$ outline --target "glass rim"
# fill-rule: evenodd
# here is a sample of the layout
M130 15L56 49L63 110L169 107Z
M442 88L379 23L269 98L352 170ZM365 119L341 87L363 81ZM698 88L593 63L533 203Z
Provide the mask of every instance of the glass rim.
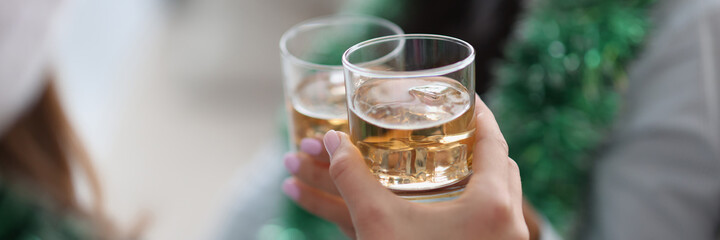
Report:
M472 64L475 60L475 50L472 45L465 41L457 38L443 35L433 34L401 34L385 36L371 39L354 45L345 51L342 56L342 63L344 68L360 75L378 78L395 78L418 77L423 77L443 75L458 71ZM403 45L407 44L403 41L408 39L428 39L439 40L456 43L469 49L469 54L464 58L451 64L439 67L418 70L406 71L376 70L362 67L349 62L348 56L361 48L380 43L397 40L401 40Z
M346 23L344 22L364 21L387 28L396 34L403 34L404 32L398 25L388 20L378 17L360 14L334 14L310 19L303 21L294 25L282 35L279 44L281 51L281 56L289 60L298 65L321 70L343 70L343 64L337 65L328 65L315 63L301 59L290 52L287 47L287 42L301 32L321 27Z

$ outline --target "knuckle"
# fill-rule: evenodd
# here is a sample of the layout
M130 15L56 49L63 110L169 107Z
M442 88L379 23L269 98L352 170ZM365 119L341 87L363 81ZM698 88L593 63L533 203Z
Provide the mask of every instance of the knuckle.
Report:
M478 205L479 209L469 212L469 216L473 224L479 223L483 223L483 225L487 226L491 229L507 229L510 227L513 220L513 210L509 202L500 197L493 197L485 200L482 204Z
M499 132L497 134L496 132L495 138L499 145L504 151L504 152L507 156L509 153L509 146L503 135Z
M343 154L343 155L338 154L338 155L333 158L335 158L331 164L329 168L329 173L332 179L336 180L341 178L346 174L350 167L350 163L348 158L347 156Z
M491 214L495 220L501 223L508 223L512 218L512 212L510 206L507 204L499 204L495 206L494 206L491 211L492 211Z
M497 224L501 224L501 226L506 225L511 222L513 214L512 207L509 203L509 201L505 201L501 198L497 198L489 204L489 214L491 221Z
M519 167L517 163L517 162L510 158L508 158L508 163L511 169L511 170L519 172Z

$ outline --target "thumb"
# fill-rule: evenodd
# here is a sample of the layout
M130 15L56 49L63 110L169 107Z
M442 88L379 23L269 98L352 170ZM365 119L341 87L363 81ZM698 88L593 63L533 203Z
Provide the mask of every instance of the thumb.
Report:
M326 133L323 140L327 151L330 156L330 164L329 173L338 190L346 202L351 211L363 208L362 205L375 204L379 202L390 201L394 195L379 183L379 182L370 172L360 152L351 142L348 136L344 133L331 130Z

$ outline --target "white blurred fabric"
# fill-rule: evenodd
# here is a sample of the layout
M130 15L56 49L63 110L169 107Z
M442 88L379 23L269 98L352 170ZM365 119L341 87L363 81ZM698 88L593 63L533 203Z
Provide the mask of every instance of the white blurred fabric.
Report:
M36 97L43 84L43 71L47 63L47 49L52 35L53 21L64 1L52 0L4 0L0 6L0 136L5 131L9 124L12 124L19 114L31 104Z

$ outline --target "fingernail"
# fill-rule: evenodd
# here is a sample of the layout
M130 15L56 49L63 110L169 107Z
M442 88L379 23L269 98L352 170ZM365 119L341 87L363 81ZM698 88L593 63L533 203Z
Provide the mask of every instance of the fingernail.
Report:
M294 180L295 179L289 178L283 182L282 189L285 194L292 199L296 201L298 200L300 193L300 191Z
M305 138L301 140L300 146L300 150L311 155L318 155L320 154L322 149L322 145L319 140L311 138Z
M326 150L331 157L338 147L340 143L340 138L339 134L335 131L333 130L329 130L325 135L323 140L325 145Z
M299 160L295 154L289 153L285 155L284 159L284 163L289 172L293 174L297 173L299 166L300 165Z

